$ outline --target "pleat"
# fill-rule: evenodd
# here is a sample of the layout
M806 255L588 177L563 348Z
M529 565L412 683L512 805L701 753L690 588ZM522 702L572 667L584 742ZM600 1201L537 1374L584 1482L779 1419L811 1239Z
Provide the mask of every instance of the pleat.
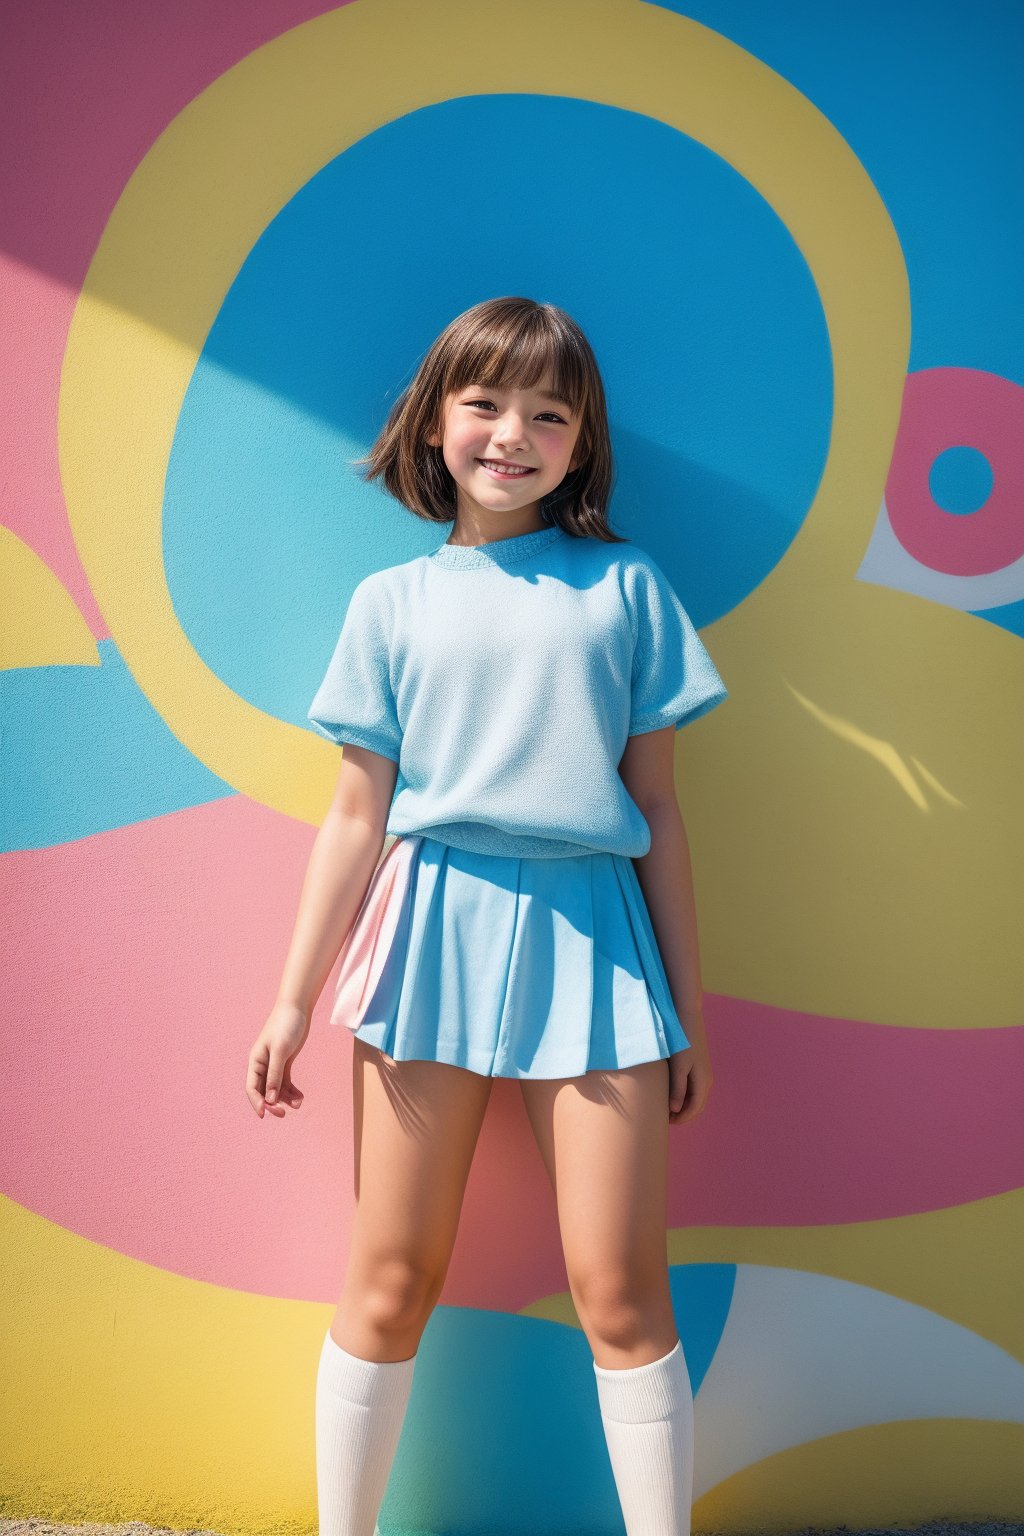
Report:
M588 857L562 860L518 858L519 881L506 987L496 1019L495 1075L551 1078L578 1074L587 1071L593 1006L591 931L593 920Z
M411 862L404 902L389 952L356 1034L395 1059L435 1059L489 1076L546 1078L575 1077L592 1070L611 1070L666 1056L688 1044L674 1009L658 947L631 861L606 853L558 859L487 855L456 849L423 835Z
M666 1055L686 1049L690 1043L680 1022L650 916L634 865L630 859L612 857L611 861L620 885L626 913L631 926L639 961L657 1020Z

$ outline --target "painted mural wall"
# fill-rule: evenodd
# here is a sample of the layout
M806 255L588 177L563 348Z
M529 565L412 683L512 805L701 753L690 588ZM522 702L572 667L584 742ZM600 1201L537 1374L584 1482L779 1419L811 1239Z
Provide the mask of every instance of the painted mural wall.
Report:
M1024 12L1004 5L612 0L361 0L326 11L317 0L39 2L5 14L3 224L3 876L5 908L1 1512L255 1532L314 1529L313 1392L318 1350L340 1288L353 1205L349 1033L328 1028L330 983L298 1067L303 1114L260 1122L243 1095L245 1055L274 997L311 843L339 763L304 717L356 582L435 545L437 537L347 466L373 439L400 381L447 319L483 297L518 292L564 305L588 331L605 372L618 466L612 525L650 550L677 587L730 689L730 703L681 734L676 773L694 858L715 1089L706 1114L672 1133L669 1245L678 1322L697 1395L696 1528L720 1530L1024 1515L1024 1178L1021 896L1024 742L1024 393L1020 59ZM553 1203L515 1082L495 1083L445 1291L427 1329L381 1530L610 1533L622 1528L593 1392L590 1353L567 1290Z

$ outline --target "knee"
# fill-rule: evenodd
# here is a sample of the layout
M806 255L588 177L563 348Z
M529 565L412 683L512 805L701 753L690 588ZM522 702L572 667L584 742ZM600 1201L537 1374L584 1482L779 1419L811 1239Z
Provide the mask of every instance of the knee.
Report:
M612 1266L570 1276L570 1287L582 1326L589 1337L611 1347L627 1350L637 1346L649 1337L654 1322L664 1312L671 1319L672 1307L667 1268L654 1272L628 1266Z
M363 1278L361 1288L361 1303L365 1322L381 1334L392 1332L404 1334L421 1326L426 1320L435 1303L443 1282L443 1275L437 1273L432 1267L407 1258L393 1258L374 1264Z

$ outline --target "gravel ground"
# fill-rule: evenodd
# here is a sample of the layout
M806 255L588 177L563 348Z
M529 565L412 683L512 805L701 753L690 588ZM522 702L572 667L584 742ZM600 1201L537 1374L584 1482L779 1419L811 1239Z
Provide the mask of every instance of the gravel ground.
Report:
M845 1526L830 1529L804 1528L800 1532L785 1533L785 1536L892 1536L897 1529L901 1536L1024 1536L1024 1522L995 1521L968 1523L935 1521L912 1527L874 1528L855 1530ZM151 1527L138 1522L116 1525L92 1524L77 1525L55 1524L45 1520L31 1517L24 1520L0 1520L0 1536L83 1536L219 1536L219 1533L191 1529L185 1532ZM743 1536L767 1536L763 1533L750 1530Z

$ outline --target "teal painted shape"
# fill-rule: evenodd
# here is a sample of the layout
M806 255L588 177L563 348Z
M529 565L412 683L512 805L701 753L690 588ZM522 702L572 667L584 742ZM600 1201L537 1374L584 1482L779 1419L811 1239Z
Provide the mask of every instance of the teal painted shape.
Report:
M953 515L970 516L983 507L991 495L994 484L993 469L987 457L980 450L968 445L955 445L941 451L932 462L928 477L929 492L937 506Z
M817 0L788 0L769 6L758 0L661 0L661 6L723 33L807 97L849 144L884 202L903 252L910 283L912 318L908 372L940 365L983 369L1024 384L1024 318L1019 271L1024 232L1024 179L1020 175L1020 59L1024 50L1024 8L1017 4L966 6L958 0L929 0L927 6L868 0L834 11Z
M433 1532L464 1536L622 1536L624 1530L599 1412L592 1351L582 1330L546 1320L485 1310L437 1307L421 1340L410 1403L379 1521L381 1536L421 1536ZM674 1266L670 1273L674 1309L694 1388L698 1390L725 1326L735 1282L735 1265Z
M164 491L163 532L168 582L176 611L200 656L237 694L302 728L357 582L369 572L414 557L441 544L450 526L420 521L363 477L351 460L368 449L422 354L448 320L471 304L498 294L525 294L562 305L579 318L594 346L607 386L616 471L611 524L649 550L668 575L698 628L737 606L784 556L811 505L826 458L832 415L831 361L825 317L805 260L777 215L750 184L708 147L644 115L582 100L514 94L461 97L403 115L364 137L309 178L262 232L230 286L198 360L178 420ZM548 145L521 218L483 197L455 198L439 221L436 177L410 175L409 166L457 166L462 187L491 184L495 144Z
M674 1312L687 1361L693 1392L697 1394L715 1353L724 1330L735 1287L736 1266L732 1264L689 1264L670 1267L669 1273Z
M4 852L51 847L236 794L235 789L209 770L176 738L136 684L113 640L98 642L101 666L55 665L0 671L0 769L5 787L0 808L0 847Z
M1012 633L1024 638L1024 600L1018 600L1009 604L974 611L976 616L998 624Z

